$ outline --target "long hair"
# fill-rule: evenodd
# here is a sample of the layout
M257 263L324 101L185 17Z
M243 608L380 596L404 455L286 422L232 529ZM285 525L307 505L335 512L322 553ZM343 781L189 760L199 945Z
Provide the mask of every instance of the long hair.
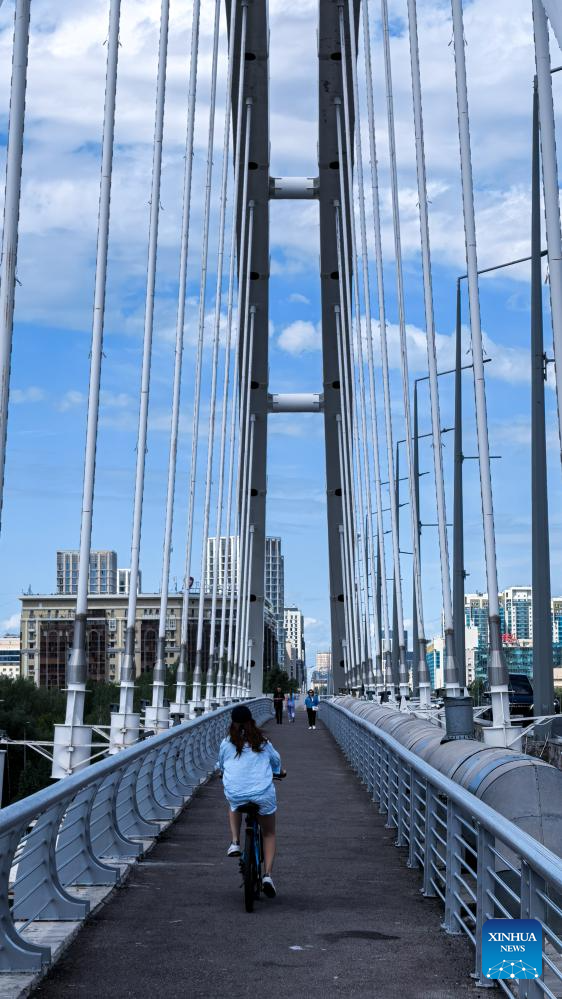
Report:
M240 756L245 744L248 743L253 752L257 753L261 751L267 740L263 733L252 718L242 723L232 722L230 727L229 736L230 740L236 748L236 757Z

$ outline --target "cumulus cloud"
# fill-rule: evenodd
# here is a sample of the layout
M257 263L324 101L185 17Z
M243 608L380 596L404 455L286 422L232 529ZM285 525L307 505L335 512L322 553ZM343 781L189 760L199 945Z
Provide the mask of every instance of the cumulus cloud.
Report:
M297 356L301 354L321 349L321 333L319 324L314 324L308 321L298 320L283 328L277 340L277 346L282 350L290 354Z
M10 401L14 404L36 403L44 400L46 396L44 390L36 386L29 386L23 389L17 388L11 390L10 395Z
M21 617L21 613L17 612L2 621L2 629L4 633L10 633L19 632L20 626Z
M71 409L84 406L86 402L86 395L79 390L71 389L64 394L56 406L61 412L65 412Z

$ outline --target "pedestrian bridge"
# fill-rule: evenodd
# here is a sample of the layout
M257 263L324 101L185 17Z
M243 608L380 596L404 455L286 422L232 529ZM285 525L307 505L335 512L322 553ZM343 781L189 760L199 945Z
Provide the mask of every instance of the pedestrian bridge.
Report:
M272 997L290 996L299 988L314 996L452 997L477 994L474 981L480 982L480 934L483 920L501 914L539 917L545 929L543 975L537 982L501 983L508 996L562 996L559 931L562 860L525 831L526 817L517 825L431 765L366 717L378 708L347 697L322 702L318 730L310 732L300 707L295 725L274 725L271 699L261 698L251 705L282 755L289 778L280 786L276 901L261 901L254 914L245 914L237 862L226 858L228 831L222 785L212 774L217 748L229 724L230 708L222 708L138 744L4 810L0 816L1 880L0 996L4 999L30 994L59 999L66 996L250 996L260 981ZM421 721L394 711L395 727L417 731ZM490 772L495 750L481 746Z

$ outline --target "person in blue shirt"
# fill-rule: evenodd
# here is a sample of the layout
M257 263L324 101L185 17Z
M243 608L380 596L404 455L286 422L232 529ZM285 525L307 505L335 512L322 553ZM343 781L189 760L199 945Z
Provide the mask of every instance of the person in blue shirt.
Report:
M263 890L266 897L275 898L276 891L271 874L276 850L275 816L277 806L273 775L286 776L281 767L281 757L255 723L250 710L245 704L235 705L232 711L229 735L220 744L217 767L222 773L224 791L229 807L229 819L231 834L231 843L227 852L227 856L241 856L240 837L242 814L237 811L238 807L251 801L259 805L259 820L263 837L265 874L263 880Z
M287 699L287 711L288 719L290 723L295 723L295 718L296 700L294 692L289 692Z
M305 699L305 706L307 710L309 730L315 730L316 726L316 720L319 702L318 694L312 688L309 689L307 697Z

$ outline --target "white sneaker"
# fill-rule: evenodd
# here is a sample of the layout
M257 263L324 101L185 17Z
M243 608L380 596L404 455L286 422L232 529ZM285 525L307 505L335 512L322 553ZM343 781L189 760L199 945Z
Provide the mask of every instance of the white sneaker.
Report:
M309 730L312 730L312 726L309 726Z
M239 843L232 842L229 847L227 853L227 857L235 857L241 855L241 848Z
M313 730L316 730L316 726L313 726Z
M274 898L276 895L276 890L271 875L266 874L263 879L262 884L262 888L265 895L269 898Z

